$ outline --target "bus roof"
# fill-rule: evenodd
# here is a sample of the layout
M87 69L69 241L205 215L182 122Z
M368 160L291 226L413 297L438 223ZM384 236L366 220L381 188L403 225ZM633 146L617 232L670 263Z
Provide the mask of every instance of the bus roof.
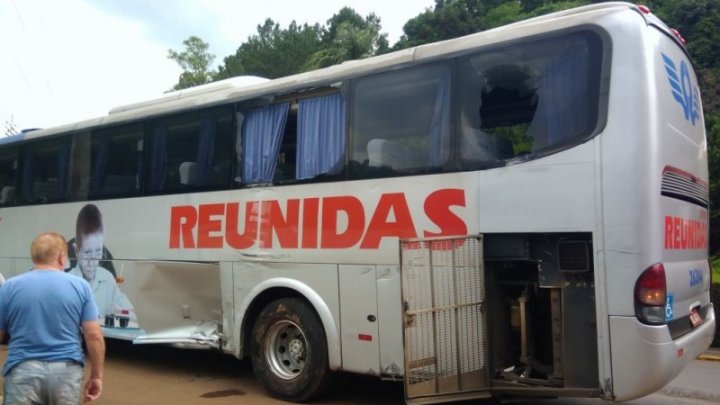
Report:
M56 127L33 131L24 135L26 139L30 139L92 128L96 126L118 124L165 114L263 97L272 97L321 86L329 86L346 79L420 61L427 61L479 47L508 41L553 30L557 30L589 22L600 16L621 10L638 9L636 5L623 2L612 2L595 4L545 15L462 37L423 45L365 59L348 61L330 67L271 80L253 76L238 77L168 93L158 98L122 106L111 109L108 115Z

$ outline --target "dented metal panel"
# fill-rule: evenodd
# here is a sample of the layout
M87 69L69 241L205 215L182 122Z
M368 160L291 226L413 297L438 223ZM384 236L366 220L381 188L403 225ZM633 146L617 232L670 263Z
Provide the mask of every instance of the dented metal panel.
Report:
M122 276L119 286L120 290L125 293L137 317L137 323L132 322L124 324L106 321L102 328L106 336L126 340L132 340L137 343L176 343L185 345L207 347L218 347L221 340L222 310L219 264L164 261L160 262L115 260L113 264L118 274Z

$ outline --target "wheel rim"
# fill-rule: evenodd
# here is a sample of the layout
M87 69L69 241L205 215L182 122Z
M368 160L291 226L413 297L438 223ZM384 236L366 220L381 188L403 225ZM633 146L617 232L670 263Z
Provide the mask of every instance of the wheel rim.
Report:
M288 321L281 321L274 324L268 332L265 342L265 357L272 372L282 379L289 380L295 378L305 370L307 355L307 345L305 337L302 331L295 323Z

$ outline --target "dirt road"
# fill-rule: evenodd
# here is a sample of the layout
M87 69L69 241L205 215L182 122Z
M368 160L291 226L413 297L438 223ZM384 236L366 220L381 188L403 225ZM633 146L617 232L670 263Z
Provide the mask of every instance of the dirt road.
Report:
M253 405L286 404L267 395L254 377L249 360L241 361L217 352L186 350L154 345L134 346L128 343L111 341L108 345L103 396L93 404L103 405L163 404L212 405L238 404ZM338 386L315 404L374 404L399 405L403 403L402 384L384 383L376 379L352 377L340 379ZM8 348L3 344L0 348L0 364L4 364Z

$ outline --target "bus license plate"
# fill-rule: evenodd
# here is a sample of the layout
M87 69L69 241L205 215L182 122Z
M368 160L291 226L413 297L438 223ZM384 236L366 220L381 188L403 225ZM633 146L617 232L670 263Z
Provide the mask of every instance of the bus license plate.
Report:
M703 321L697 309L692 309L691 313L690 314L690 320L692 324L693 327L697 327L703 323Z

